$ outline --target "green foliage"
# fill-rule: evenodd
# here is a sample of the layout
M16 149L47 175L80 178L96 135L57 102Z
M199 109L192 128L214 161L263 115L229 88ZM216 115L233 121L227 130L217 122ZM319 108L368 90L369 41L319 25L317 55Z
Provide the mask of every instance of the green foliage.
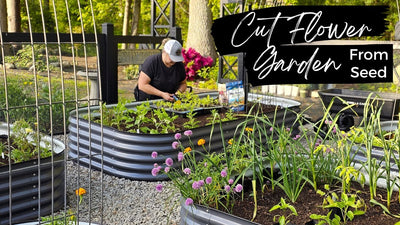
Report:
M366 205L362 199L358 198L357 194L347 194L343 192L341 193L340 198L334 191L330 191L329 185L325 185L325 188L328 193L320 190L316 192L323 196L325 196L322 207L327 209L331 209L327 215L321 215L311 214L310 218L318 221L318 224L325 224L325 223L334 225L345 224L349 221L353 220L355 216L364 215L366 210ZM338 212L332 217L333 209L337 209Z
M291 213L288 217L286 217L283 215L279 216L278 221L279 225L284 225L289 223L290 222L288 219L289 217L293 215L296 216L298 215L296 209L291 205L285 202L284 198L281 198L280 203L279 203L271 208L269 211L271 212L278 209L282 210L286 210L289 209ZM275 217L276 219L276 215L274 218L274 222L276 222Z
M55 70L55 67L50 64L47 67L46 52L46 45L34 44L32 49L32 45L23 45L21 49L17 52L16 56L8 56L6 59L7 62L12 63L18 68L28 68L32 66L33 64L33 60L35 60L35 67L36 71L40 72L49 70L51 71ZM50 55L49 59L49 63L52 62L58 62L58 59L55 57L51 57Z
M8 157L15 163L27 161L32 159L38 156L40 151L40 158L46 158L52 155L50 143L42 139L40 133L39 135L33 130L28 122L24 120L19 120L14 123L12 129L10 140L10 146L3 144L0 147L0 151L3 155Z
M73 81L64 81L64 90L63 92L61 80L58 78L51 78L51 88L49 87L48 78L46 77L37 77L37 85L35 85L35 81L31 75L23 75L21 74L17 76L7 76L7 89L5 88L4 80L0 80L0 93L0 120L5 121L9 120L10 123L23 119L31 123L31 124L38 123L40 132L49 133L50 131L57 132L63 131L64 127L63 121L66 121L67 115L65 115L75 107L75 103L67 103L63 104L63 97L66 101L74 100L75 98L74 88L70 88L75 85ZM78 91L82 89L82 84L77 84ZM83 97L84 92L83 90L78 98ZM39 106L35 107L37 101ZM52 104L50 106L50 96ZM6 103L8 103L8 112L7 108ZM35 97L35 93L37 93L37 98Z
M201 122L197 120L196 120L195 116L196 116L197 113L196 113L192 111L190 111L190 112L186 114L186 116L189 120L183 124L184 128L187 129L191 129L199 127L199 125L197 125Z
M138 78L139 72L139 66L137 65L130 65L126 67L125 67L123 71L126 75L126 77L128 80L132 80Z

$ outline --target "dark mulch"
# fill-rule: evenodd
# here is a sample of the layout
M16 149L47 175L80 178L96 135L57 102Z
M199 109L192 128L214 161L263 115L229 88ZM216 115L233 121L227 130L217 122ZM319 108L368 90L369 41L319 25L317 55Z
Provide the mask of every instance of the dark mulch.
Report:
M303 225L311 221L310 214L327 215L328 210L321 207L324 198L317 194L312 187L306 185L295 203L290 202L287 198L285 201L295 207L298 213L298 216L290 216L289 219L292 224ZM361 192L357 195L365 201L367 208L365 215L356 216L353 221L348 222L347 224L358 225L390 225L394 224L400 220L385 214L380 206L375 206L369 203L369 188L366 184L363 188L357 183L353 183L352 186L353 191L358 190ZM281 198L286 196L284 192L279 188L277 186L273 192L270 188L263 193L259 192L258 195L258 206L257 215L254 222L271 225L275 215L285 215L286 217L289 215L289 211L276 210L269 213L270 208L279 203ZM237 201L233 209L233 214L251 220L254 207L253 197L250 195L252 190L246 190L244 194L244 201ZM400 208L398 192L394 192L390 208L391 213L395 215L400 215ZM386 206L386 202L382 198L386 197L386 191L382 189L378 189L378 201Z

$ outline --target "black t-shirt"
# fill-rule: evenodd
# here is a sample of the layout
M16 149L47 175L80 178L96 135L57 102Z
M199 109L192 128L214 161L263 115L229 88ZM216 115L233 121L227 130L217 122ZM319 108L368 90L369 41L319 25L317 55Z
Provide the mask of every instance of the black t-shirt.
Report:
M173 66L169 68L163 63L162 58L162 53L154 55L147 58L142 65L141 70L143 72L151 78L150 84L161 91L170 93L174 93L177 91L180 84L186 77L185 70L184 66L182 62L176 62ZM149 95L139 89L141 88L137 86L135 89L135 97L137 101L141 101L149 99L159 99L159 96Z

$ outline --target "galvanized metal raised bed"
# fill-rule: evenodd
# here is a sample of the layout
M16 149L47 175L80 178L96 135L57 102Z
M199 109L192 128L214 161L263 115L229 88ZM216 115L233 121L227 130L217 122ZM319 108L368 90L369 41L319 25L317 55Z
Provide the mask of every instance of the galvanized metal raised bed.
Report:
M252 222L248 220L217 210L213 208L203 206L198 204L187 206L184 200L181 200L180 204L181 206L180 217L181 215L180 225L201 225L205 224L210 225L256 225L259 223Z
M11 165L11 169L8 165L0 166L0 225L10 224L10 213L12 217L11 224L30 221L39 217L48 215L61 209L64 205L65 193L64 189L65 181L64 151L65 145L60 141L46 136L42 138L53 144L53 149L54 153L53 157L41 159L40 164L37 159ZM7 125L0 124L0 134L7 134Z
M76 111L71 112L69 119L69 157L83 165L89 166L94 169L101 170L108 174L130 179L151 181L168 179L163 175L155 177L150 174L155 162L162 166L166 158L171 157L176 163L178 150L172 148L172 143L174 140L174 134L138 134L122 132L110 127L102 126L98 124L82 118L88 113L87 107L78 111L79 118L76 118ZM191 139L195 141L201 138L206 139L207 143L212 143L209 150L215 152L222 151L222 138L227 140L233 137L238 124L246 119L241 119L222 123L223 137L221 135L220 126L208 126L192 129L193 133ZM288 99L262 95L250 94L248 99L251 101L259 100L266 104L280 105L283 109L277 110L275 124L279 125L284 124L292 126L297 117L296 112L300 111L300 103L296 101ZM134 108L143 102L135 102L126 106L128 108ZM151 156L152 151L157 151L159 156L154 160ZM186 147L189 143L189 140L184 138L182 142ZM217 92L201 94L217 95ZM94 107L90 109L95 111L99 107ZM273 118L274 113L270 113L269 117ZM252 126L251 121L247 126Z

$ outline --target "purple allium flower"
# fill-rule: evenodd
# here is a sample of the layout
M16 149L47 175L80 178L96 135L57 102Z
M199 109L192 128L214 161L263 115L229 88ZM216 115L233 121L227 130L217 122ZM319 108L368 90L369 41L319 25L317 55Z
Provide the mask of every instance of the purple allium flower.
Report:
M221 177L226 177L227 175L227 174L226 170L222 170L221 173Z
M229 179L228 182L229 184L233 184L234 180L233 179Z
M300 168L298 168L298 172L301 172L302 169Z
M293 138L293 140L296 140L300 138L301 136L298 134L294 136L296 137Z
M172 147L173 149L177 149L179 146L179 142L175 141L172 143Z
M202 186L200 186L198 181L194 181L192 184L192 188L196 190L200 188Z
M212 182L212 177L207 177L206 180L206 184L211 184Z
M165 167L164 171L166 172L164 173L168 173L170 171L170 167Z
M173 164L173 159L171 158L167 158L165 162L167 166L172 166Z
M181 139L182 135L181 137L181 133L176 133L174 136L175 139L177 140Z
M154 163L153 167L154 165L154 169L155 168L159 166L157 163Z
M240 184L239 184L235 187L234 191L237 192L241 192L243 190L243 186Z
M286 131L290 131L290 128L286 128Z
M198 183L200 187L204 186L205 183L204 180L199 180Z
M231 188L229 185L225 185L225 187L224 188L226 192L230 192Z
M184 157L184 156L183 152L179 152L178 155L178 161L182 161Z
M337 132L336 127L333 127L332 132L334 134Z
M189 175L191 174L191 172L190 168L186 168L182 171L186 174Z
M272 132L273 131L273 127L269 127L271 128L268 130Z
M193 134L191 130L186 130L185 132L184 130L184 135L189 136L191 136Z
M161 184L157 184L156 186L156 190L159 192L161 192L163 187L163 185Z
M193 200L191 198L187 198L185 202L185 206L186 204L188 206L193 204Z
M157 158L158 154L156 151L153 151L151 155L153 159L156 158Z
M153 168L151 172L153 176L157 176L160 170L157 166L156 168Z

